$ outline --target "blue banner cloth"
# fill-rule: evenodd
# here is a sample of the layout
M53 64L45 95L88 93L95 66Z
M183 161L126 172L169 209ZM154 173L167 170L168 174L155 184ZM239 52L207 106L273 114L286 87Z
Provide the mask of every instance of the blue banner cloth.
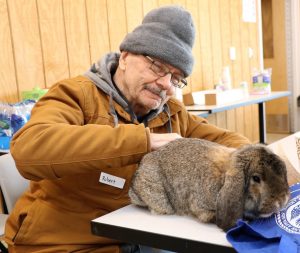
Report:
M290 187L291 196L289 201L284 209L268 218L264 218L249 222L241 220L237 221L237 226L227 232L227 239L232 245L237 252L242 253L300 253L300 182Z

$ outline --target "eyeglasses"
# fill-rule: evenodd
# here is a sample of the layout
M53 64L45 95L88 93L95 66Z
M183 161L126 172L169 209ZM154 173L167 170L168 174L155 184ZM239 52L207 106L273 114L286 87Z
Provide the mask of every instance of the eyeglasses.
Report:
M182 88L186 86L187 84L187 82L182 75L170 72L169 68L158 61L153 60L151 57L147 56L145 56L151 63L150 69L157 75L161 77L163 77L170 73L171 75L171 80L170 80L173 86L177 88Z

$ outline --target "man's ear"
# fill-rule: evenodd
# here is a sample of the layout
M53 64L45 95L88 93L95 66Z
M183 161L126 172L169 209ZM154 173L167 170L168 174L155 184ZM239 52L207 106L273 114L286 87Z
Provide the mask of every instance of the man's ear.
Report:
M130 53L126 51L122 51L120 55L119 63L119 67L121 70L125 70L126 68L127 61L127 57L129 54Z

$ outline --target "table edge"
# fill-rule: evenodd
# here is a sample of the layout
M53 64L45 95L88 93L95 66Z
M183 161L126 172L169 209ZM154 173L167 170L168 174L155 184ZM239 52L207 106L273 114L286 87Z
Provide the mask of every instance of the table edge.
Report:
M236 251L231 247L208 243L206 242L202 242L171 236L159 234L151 232L144 231L113 225L96 222L92 220L91 223L91 232L95 235L106 237L130 243L143 245L161 249L174 251L177 252L198 252L200 248L204 252L225 253L235 253Z

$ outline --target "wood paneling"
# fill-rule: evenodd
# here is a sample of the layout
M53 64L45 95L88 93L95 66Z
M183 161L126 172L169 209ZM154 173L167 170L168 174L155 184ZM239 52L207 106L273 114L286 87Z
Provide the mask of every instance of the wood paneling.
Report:
M1 52L0 63L0 97L2 101L9 102L13 102L19 100L18 93L18 89L16 77L16 73L14 63L14 58L11 35L9 19L8 15L8 11L6 3L6 0L0 0L0 14L1 18L0 27L0 48Z
M235 123L236 119L235 114L235 110L233 109L231 110L226 111L226 125L228 130L232 131L236 131L236 125Z
M11 73L16 75L19 91L25 90L29 90L37 86L44 88L45 86L44 65L42 53L41 39L38 21L38 16L36 2L35 0L11 0L7 1L10 20L10 27L12 34L12 40L14 52L14 57L16 69L16 73Z
M168 4L179 4L186 8L190 11L195 23L196 35L193 51L195 62L193 73L188 79L189 86L184 89L183 93L207 89L212 89L219 80L222 68L229 65L233 86L238 87L241 81L250 82L252 68L259 68L258 23L243 23L242 18L242 1L238 0L8 0L0 0L0 12L1 16L0 29L0 49L2 53L0 60L0 101L15 102L20 99L19 92L38 86L42 88L49 87L59 80L84 73L91 65L109 51L119 51L119 46L125 35L133 30L141 21L144 15L154 8ZM250 106L212 115L208 119L219 126L231 130L240 132L254 141L258 141L258 133L257 106ZM236 50L236 61L229 60L229 49L232 45ZM254 50L254 57L248 58L248 52L249 47Z
M119 51L119 46L127 32L127 22L125 10L125 4L124 0L109 0L107 1L108 19L109 28L110 46L110 50L113 51Z
M156 0L149 0L145 1L145 0L142 2L143 10L143 16L144 16L151 10L158 7L158 1Z
M46 86L49 87L58 80L64 79L70 77L68 56L66 42L65 26L63 10L62 0L38 0L37 4L39 19L40 32L42 47L43 58L43 62L45 70L45 74Z
M230 73L233 77L233 73L232 62L229 57L229 49L232 45L231 38L231 30L230 13L231 15L230 8L230 0L219 0L219 12L220 20L219 29L221 44L221 48L222 66L229 66L230 68ZM220 72L219 75L221 74Z
M242 79L242 68L241 53L242 55L241 46L241 12L242 8L241 7L241 1L230 0L230 13L231 35L231 43L234 48L235 46L236 54L236 60L232 62L232 66L233 70L232 75L232 86L237 88Z
M253 128L251 122L253 121L252 108L251 104L250 106L245 106L244 109L244 116L246 121L250 123L244 124L244 135L250 139L252 139L254 135Z
M86 9L85 0L63 0L63 5L65 24L66 37L68 54L69 62L70 75L75 76L86 71L88 67L91 63L90 49L89 44L89 37L87 23Z
M262 6L262 10L265 10L262 12L262 16L263 36L263 57L266 58L272 58L274 57L273 40L273 24L272 5L272 0L262 0L261 2Z
M211 32L211 48L212 66L213 80L213 84L217 84L219 82L219 78L221 74L223 65L222 48L222 43L221 36L222 36L220 28L220 23L221 19L219 14L220 6L219 0L210 0L209 3L209 8L210 12L209 15L210 19L211 29L214 32Z
M271 28L273 29L273 58L264 58L264 68L272 68L272 80L271 87L273 91L288 90L287 69L286 43L285 34L285 0L277 0L275 1L270 1L272 9L264 9L265 15L273 15L272 23L272 27L266 27L263 29L263 33L268 33ZM274 132L289 133L289 117L288 98L283 98L266 103L266 109L267 119L271 120L267 122L269 132ZM287 121L273 126L272 127L272 123L278 121L281 117L283 121L284 119L288 119ZM268 12L272 12L272 14L268 14Z
M128 32L132 32L135 27L139 25L144 15L143 16L143 11L142 0L126 0L126 12L127 26L127 30Z
M198 5L199 13L199 22L197 25L198 29L197 30L199 34L200 38L200 59L201 63L202 79L202 83L198 83L193 86L194 91L195 90L209 89L213 88L214 83L213 72L212 57L212 53L211 33L215 32L210 29L209 5L209 0L203 0L199 2L199 7Z
M202 86L201 86L203 78L202 75L202 64L200 60L195 60L193 72L193 74L188 81L189 85L185 88L183 92L185 93L189 93L193 91L194 90L198 90L202 89ZM186 4L186 7L190 12L193 18L196 27L197 27L200 21L199 20L199 14L200 16L198 4L199 1L195 0L188 0ZM195 35L195 44L193 48L193 54L195 57L195 59L201 59L201 50L200 37L200 33L197 31Z
M86 0L87 12L88 27L89 37L89 43L90 47L91 59L92 63L97 61L105 54L110 51L110 40L109 35L107 9L106 0Z

